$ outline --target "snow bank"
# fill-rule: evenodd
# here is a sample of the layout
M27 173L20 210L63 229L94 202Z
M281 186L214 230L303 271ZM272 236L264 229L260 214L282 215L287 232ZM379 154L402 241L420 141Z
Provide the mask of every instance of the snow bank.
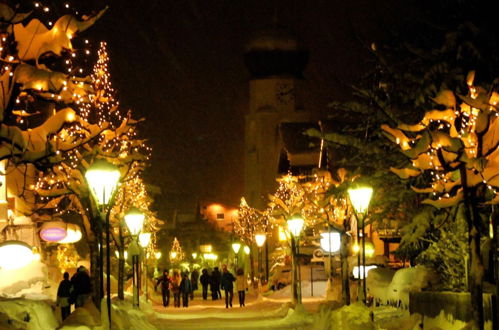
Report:
M374 323L371 319L370 310L362 302L358 302L348 306L344 306L331 312L329 317L329 328L322 328L324 329L347 330L373 330L377 328Z
M47 273L46 266L39 261L35 261L24 267L17 269L0 269L0 296L9 297L22 297L22 290L29 290L23 293L28 293L31 287L38 282L43 282L47 280Z
M389 303L397 306L400 305L406 308L409 306L409 292L416 292L434 286L438 281L438 275L432 269L419 265L415 267L399 269L396 273L392 269L380 268L371 270L366 280L368 293L375 298L375 300L385 304Z
M0 300L0 328L7 328L8 329L17 328L29 330L45 330L56 329L59 325L51 307L48 303L41 301L37 301L15 298L17 299L10 299Z

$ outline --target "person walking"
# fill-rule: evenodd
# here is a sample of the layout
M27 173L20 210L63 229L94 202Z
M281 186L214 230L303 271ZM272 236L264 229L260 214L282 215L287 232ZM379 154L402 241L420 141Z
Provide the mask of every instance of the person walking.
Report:
M203 300L207 300L208 292L208 286L210 283L210 276L207 269L203 269L202 271L202 275L200 277L200 282L202 286L202 294Z
M180 275L178 271L173 271L173 276L171 280L171 290L173 294L174 302L174 307L180 307L180 284L181 280Z
M191 274L191 279L190 277L192 289L191 296L191 300L194 299L194 291L198 290L198 286L199 272L197 269L194 269Z
M245 306L245 293L248 289L248 285L246 277L242 268L237 269L236 278L236 290L237 288L239 302L241 307Z
M221 293L220 289L221 279L221 274L218 268L219 267L214 267L214 269L211 276L211 282L212 300L222 299L221 298Z
M221 286L221 287L225 292L225 300L226 308L231 307L232 307L233 293L233 282L236 280L232 273L228 272L227 265L224 264L222 267Z
M183 274L183 277L180 284L180 292L182 299L182 306L184 307L188 307L189 298L192 293L192 285L187 272Z
M170 279L168 275L169 274L169 270L168 269L164 269L163 274L159 278L155 286L155 292L156 290L158 285L161 284L161 289L163 304L164 308L169 306L170 294Z
M85 266L80 266L77 270L77 272L73 275L71 279L71 283L73 286L73 292L75 299L75 308L83 307L85 303L90 296L92 290L90 277L86 270Z
M73 287L69 278L69 273L65 272L63 275L63 280L60 282L57 293L57 305L61 307L61 316L63 321L70 315L71 303L70 299L73 291Z

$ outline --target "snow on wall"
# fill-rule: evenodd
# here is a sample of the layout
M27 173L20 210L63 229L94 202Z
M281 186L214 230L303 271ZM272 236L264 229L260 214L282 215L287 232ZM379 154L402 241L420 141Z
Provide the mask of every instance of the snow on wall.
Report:
M5 269L0 269L0 296L15 297L21 297L23 293L27 293L27 291L23 292L23 290L29 290L34 285L41 285L36 282L43 282L47 280L47 273L46 266L38 260L22 268L9 270Z
M394 273L387 269L382 268L371 270L366 280L369 293L376 299L383 303L389 303L408 308L409 304L409 293L422 290L434 286L438 281L438 275L432 269L419 265L417 267L405 268L400 269Z

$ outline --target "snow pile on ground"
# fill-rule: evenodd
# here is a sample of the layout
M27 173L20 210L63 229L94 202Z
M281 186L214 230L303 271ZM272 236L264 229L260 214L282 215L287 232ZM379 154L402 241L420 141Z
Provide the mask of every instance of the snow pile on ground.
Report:
M415 267L400 269L394 273L391 269L381 268L371 270L366 280L368 293L375 298L375 300L384 304L389 303L396 306L400 305L406 308L409 306L409 292L415 292L432 287L438 282L438 275L432 269L419 265Z
M377 268L369 271L367 278L366 276L367 293L375 298L378 303L388 304L388 287L392 281L392 280L396 271L389 268Z
M40 289L37 293L42 293L44 285L38 282L46 282L47 278L47 273L46 266L39 261L35 261L24 267L17 269L0 269L0 296L9 297L20 297L24 294L36 292L32 290L32 286L35 285L35 289L39 288Z
M309 281L302 281L301 287L302 291L302 298L308 298L312 297L325 297L326 293L327 285L327 281L314 281L313 284ZM267 295L266 293L266 297L273 298L291 298L291 291L292 285L288 285L280 290L270 291Z
M334 310L330 312L329 317L329 323L321 323L327 325L330 327L321 329L350 330L367 330L376 329L375 325L371 318L371 313L370 309L365 306L362 302L358 302L348 306L344 306L340 308Z
M37 330L45 330L54 329L59 326L51 306L47 303L42 301L37 301L15 298L17 299L4 299L0 300L0 328L3 329L20 328L18 329Z

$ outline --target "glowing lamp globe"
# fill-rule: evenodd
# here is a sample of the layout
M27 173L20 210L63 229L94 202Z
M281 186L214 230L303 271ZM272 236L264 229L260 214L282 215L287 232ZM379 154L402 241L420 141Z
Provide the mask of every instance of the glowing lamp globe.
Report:
M320 241L321 247L325 252L332 253L337 252L340 250L341 242L341 238L340 233L336 232L328 232L326 233L321 233L321 239Z
M250 254L250 250L251 251L249 246L244 246L244 247L243 249L245 254L248 255Z
M364 274L363 270L362 272L363 266L354 266L352 272L354 278L357 279L363 279L363 272ZM365 266L365 275L367 279L368 275L368 274L371 269L374 269L378 267L375 265L368 265L370 266Z
M134 236L138 235L142 229L145 218L145 215L138 208L134 207L132 207L124 216L127 227L131 235Z
M192 258L195 259L197 258L198 254L195 252L192 253Z
M232 248L235 254L239 254L238 253L241 247L241 244L239 243L233 243L232 246Z
M139 235L139 243L141 247L146 248L149 244L151 236L151 233L147 233L145 232L140 234Z
M156 259L160 259L162 255L163 254L159 251L155 252L155 257Z
M82 233L78 225L74 224L67 224L66 231L66 235L62 240L58 241L58 243L63 244L68 244L78 242L82 237Z
M95 197L99 205L107 205L117 185L121 175L119 169L115 166L103 159L98 159L86 170L85 177L91 190Z
M45 241L54 243L63 240L67 235L67 227L65 223L61 221L52 221L46 223L41 227L40 232L40 237Z
M266 235L262 233L258 233L260 234L255 234L255 241L258 247L262 247L264 244L266 240Z
M21 241L5 241L0 244L0 269L4 269L8 270L21 268L31 263L35 258L31 247L27 244Z
M304 221L303 217L299 214L295 214L287 220L288 231L295 237L299 237L303 228L304 225Z
M352 205L357 213L363 214L367 211L373 191L372 187L360 187L356 188L352 188L348 190L349 197Z

